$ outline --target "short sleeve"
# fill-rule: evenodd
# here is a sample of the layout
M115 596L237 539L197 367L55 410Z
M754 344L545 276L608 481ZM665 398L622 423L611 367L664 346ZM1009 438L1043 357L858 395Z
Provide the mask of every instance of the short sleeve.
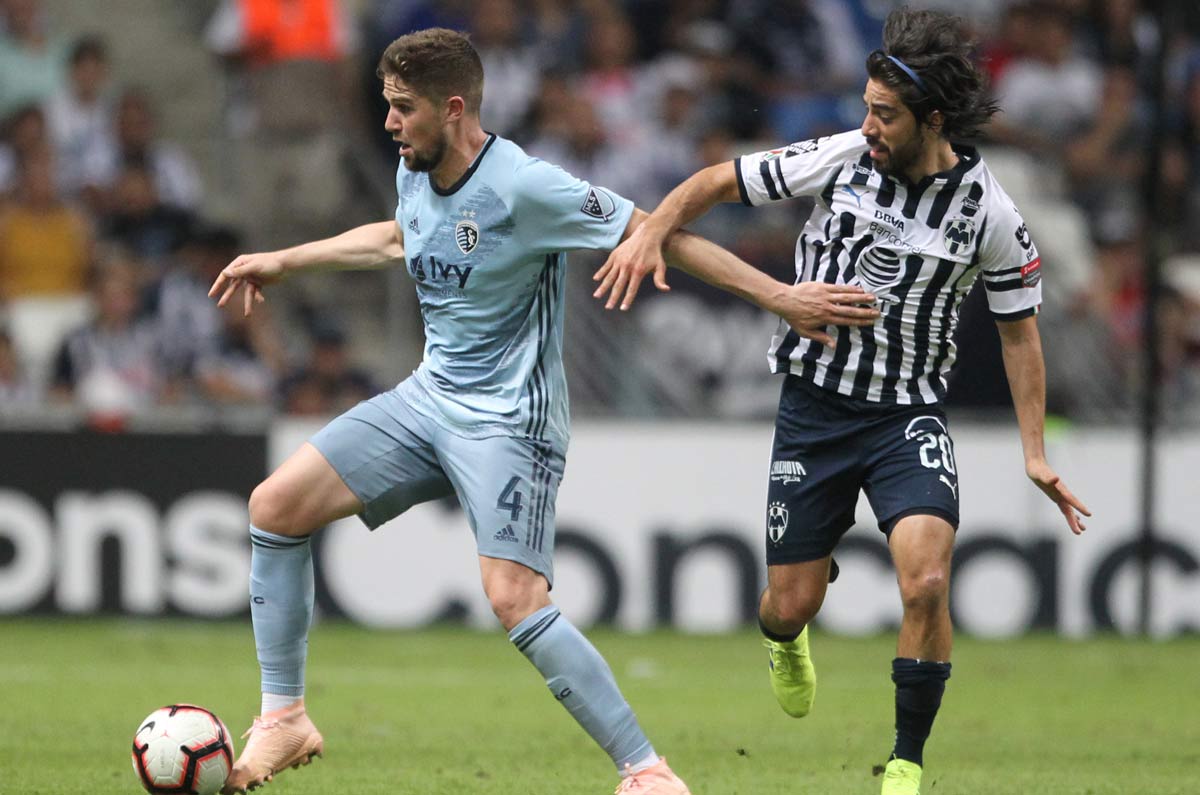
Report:
M987 226L981 242L980 259L981 273L990 309L995 319L1012 321L1035 315L1042 301L1041 271L1041 259L1022 217L1006 198L1004 202L989 216Z
M817 196L836 178L848 161L856 162L868 148L861 133L851 132L793 143L783 148L761 151L736 158L734 163L740 195L743 203L752 206L803 196Z
M611 250L619 244L634 209L632 202L606 189L576 178L559 167L537 159L532 159L519 170L515 185L514 216L526 247L532 252L545 253L585 249L592 250Z

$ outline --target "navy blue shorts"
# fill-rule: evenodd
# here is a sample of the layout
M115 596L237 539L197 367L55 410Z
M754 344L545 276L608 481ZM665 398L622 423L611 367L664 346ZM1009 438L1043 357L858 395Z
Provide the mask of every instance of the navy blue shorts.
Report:
M875 403L846 397L789 374L784 381L776 423L769 480L766 525L767 564L771 565L816 560L831 554L842 536L855 522L854 512L860 489L865 492L883 533L889 534L899 519L916 514L940 516L957 529L959 518L958 481L953 449L944 412L938 405L907 406Z

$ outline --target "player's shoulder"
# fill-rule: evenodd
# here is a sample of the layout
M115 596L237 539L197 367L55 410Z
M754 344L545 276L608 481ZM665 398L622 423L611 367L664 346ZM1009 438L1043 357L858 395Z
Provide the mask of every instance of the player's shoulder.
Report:
M830 163L839 163L845 161L856 161L870 148L860 130L850 130L840 133L808 139L791 143L781 148L770 150L763 153L763 159L781 158L785 161L798 157L809 159L817 159Z
M982 154L977 154L979 161L971 170L971 178L981 186L982 192L979 202L984 215L1000 214L1002 215L1019 214L1015 202L999 180L989 167Z

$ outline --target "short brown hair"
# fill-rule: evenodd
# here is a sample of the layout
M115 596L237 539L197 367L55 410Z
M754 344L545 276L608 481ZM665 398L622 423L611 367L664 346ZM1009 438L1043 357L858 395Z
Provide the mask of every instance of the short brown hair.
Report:
M376 73L383 81L390 77L398 78L420 95L439 101L454 96L461 96L469 113L478 114L482 100L484 75L481 60L466 34L443 28L431 28L407 34L393 41L382 54Z

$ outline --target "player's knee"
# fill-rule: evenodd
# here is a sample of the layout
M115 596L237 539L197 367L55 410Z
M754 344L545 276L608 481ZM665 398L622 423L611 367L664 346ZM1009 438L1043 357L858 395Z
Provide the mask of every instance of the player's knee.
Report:
M823 601L823 594L804 592L791 592L780 594L770 593L768 600L775 619L784 626L791 627L802 627L808 624L817 614Z
M949 589L948 572L941 568L932 568L901 579L902 600L906 611L930 611L938 609L948 603Z
M250 522L253 526L270 533L287 536L302 535L307 533L295 522L294 509L295 504L273 480L269 478L254 489L249 500L249 512Z
M497 618L506 629L510 629L518 624L526 617L547 604L548 600L544 591L520 581L504 580L493 582L485 589L492 609Z

